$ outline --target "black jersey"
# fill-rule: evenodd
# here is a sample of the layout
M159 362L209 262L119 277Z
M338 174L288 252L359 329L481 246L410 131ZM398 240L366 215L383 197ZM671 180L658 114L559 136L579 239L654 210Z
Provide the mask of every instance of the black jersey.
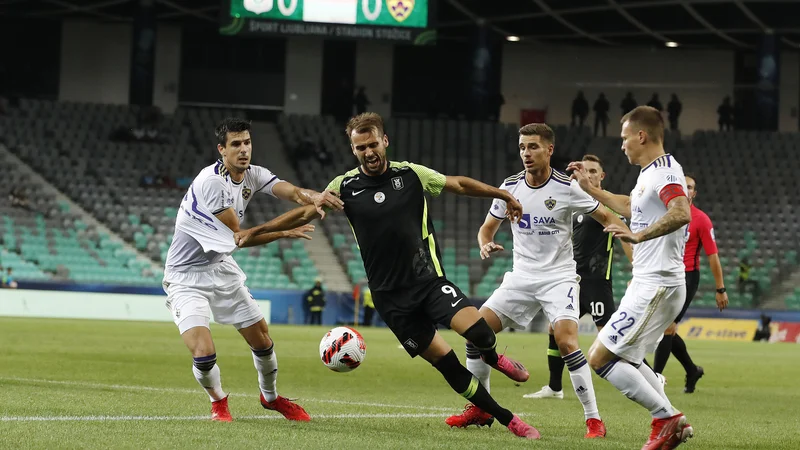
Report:
M611 280L611 269L613 254L613 236L609 233L604 232L604 226L588 214L573 214L573 251L577 273L584 279L600 279Z
M434 237L433 221L429 215L426 193L437 197L444 187L446 176L423 166L406 162L390 162L386 172L378 176L366 176L359 167L337 177L328 185L327 189L339 193L344 204L344 211L352 228L363 259L369 286L372 291L387 291L419 285L444 275L440 251Z

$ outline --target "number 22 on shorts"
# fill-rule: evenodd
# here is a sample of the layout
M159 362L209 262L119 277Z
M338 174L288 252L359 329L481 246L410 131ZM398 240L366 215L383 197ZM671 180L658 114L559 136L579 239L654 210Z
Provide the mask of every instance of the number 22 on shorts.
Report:
M622 332L628 329L633 326L635 322L634 318L629 316L625 311L619 311L620 318L611 323L611 327L621 336L626 335ZM624 321L628 323L618 328L618 324Z

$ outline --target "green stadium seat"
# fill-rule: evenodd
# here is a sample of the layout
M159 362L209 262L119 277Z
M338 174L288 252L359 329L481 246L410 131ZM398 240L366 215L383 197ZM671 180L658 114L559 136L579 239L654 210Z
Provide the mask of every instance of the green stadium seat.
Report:
M332 240L333 248L338 249L343 246L346 242L346 238L344 234L343 234L338 233L333 235Z
M472 260L480 260L481 258L480 253L480 249L478 248L473 248L475 247L469 249L469 258Z

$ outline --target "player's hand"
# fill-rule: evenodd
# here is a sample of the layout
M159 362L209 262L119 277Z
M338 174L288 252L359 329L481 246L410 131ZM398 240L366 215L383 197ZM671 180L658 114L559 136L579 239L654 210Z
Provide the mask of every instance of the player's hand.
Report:
M307 234L312 232L316 229L314 225L307 224L297 228L284 232L284 238L291 239L305 239L310 240L313 238Z
M572 171L572 174L570 175L570 179L579 181L577 182L583 190L588 192L591 187L588 175L582 162L571 162L566 169L568 171Z
M638 233L634 233L629 229L627 227L616 224L610 224L604 228L604 232L611 233L614 237L619 239L625 242L633 244L637 244L641 241L641 237Z
M345 207L343 201L339 198L338 193L328 190L317 194L312 197L314 201L314 205L322 220L324 219L326 214L324 208L328 208L334 210L341 210Z
M519 201L515 198L511 197L512 198L506 200L506 217L513 223L518 223L522 216L523 210L522 206Z
M727 308L729 302L727 293L721 293L717 292L715 296L716 303L719 310L722 311L726 308Z
M234 233L234 242L239 248L243 248L248 241L253 237L253 233L251 229L245 229Z
M500 245L493 242L489 242L480 248L480 254L482 259L488 259L492 253L504 250L504 247Z

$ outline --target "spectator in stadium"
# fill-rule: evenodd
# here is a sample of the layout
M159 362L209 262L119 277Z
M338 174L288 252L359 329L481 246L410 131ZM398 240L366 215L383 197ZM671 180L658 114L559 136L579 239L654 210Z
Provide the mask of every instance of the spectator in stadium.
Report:
M576 97L572 102L571 117L571 126L576 126L576 116L578 120L578 126L583 127L586 119L589 113L589 107L588 102L585 97L583 92L579 91Z
M608 113L610 108L610 105L604 94L605 93L600 93L598 98L593 105L593 109L595 113L594 135L598 136L599 127L602 126L602 134L605 138L607 134L607 127L609 119Z
M749 259L746 257L741 260L739 267L738 288L740 294L743 294L747 285L749 281L749 277L751 266L749 263Z
M10 191L9 196L9 201L13 207L19 207L25 209L31 210L27 197L23 189L16 187Z
M719 129L721 131L731 131L733 127L734 117L733 119L734 113L733 115L734 110L732 105L730 97L725 97L721 105L717 109Z
M769 342L771 335L770 322L771 324L771 317L766 315L763 312L761 315L759 327L756 332L754 336L753 341L764 341Z
M9 288L16 289L18 286L17 282L14 279L12 273L12 268L8 266L6 274L4 272L0 281L3 288Z
M363 324L366 326L373 326L373 318L375 307L372 299L372 295L371 291L367 285L362 292L364 315Z
M368 107L371 103L366 95L364 86L359 86L357 91L354 97L354 103L356 114L360 114L366 112Z
M633 96L632 92L627 92L626 96L622 101L620 105L622 114L620 115L624 116L638 106L638 103Z
M668 118L670 126L670 130L674 131L678 131L678 123L679 117L682 111L682 105L675 93L673 93L670 101L667 106Z
M662 104L660 101L658 93L653 93L653 94L650 100L646 105L654 108L660 112L663 112L664 109Z
M492 115L491 119L496 121L500 121L500 118L502 107L505 103L504 97L499 91L492 97Z
M317 279L314 286L306 293L305 298L310 314L310 325L321 325L322 313L326 304L324 291L322 287L321 280Z

